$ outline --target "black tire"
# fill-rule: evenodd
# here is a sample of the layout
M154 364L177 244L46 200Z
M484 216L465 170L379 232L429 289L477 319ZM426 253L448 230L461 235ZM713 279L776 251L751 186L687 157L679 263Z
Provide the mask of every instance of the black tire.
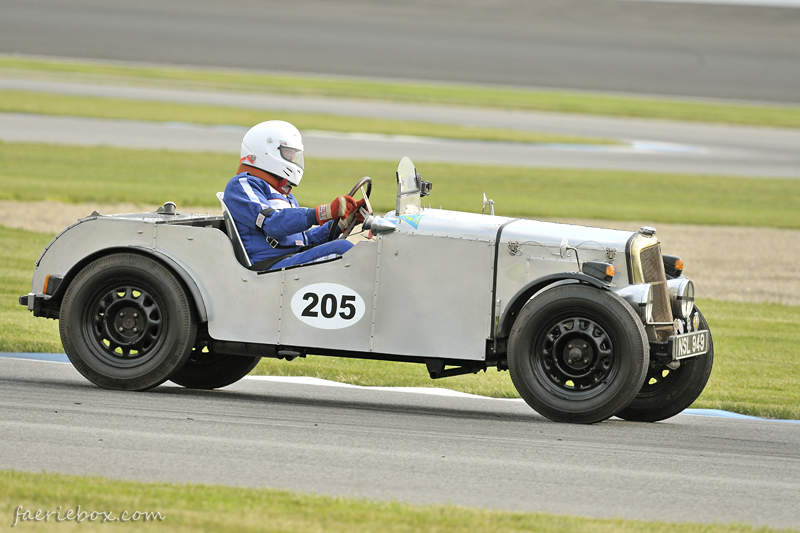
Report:
M193 349L189 358L183 366L168 379L174 383L190 389L202 389L206 390L224 387L240 380L256 367L261 358L216 353L208 347L197 346Z
M555 421L575 423L594 423L607 419L625 407L636 395L640 389L648 367L649 345L641 321L621 298L613 293L582 284L565 284L547 290L525 305L510 332L508 348L508 361L511 378L522 398L538 413Z
M709 351L704 355L682 360L679 368L672 370L657 361L652 361L645 381L636 397L628 406L616 415L621 418L632 421L654 422L669 418L681 412L695 401L703 391L711 374L713 363L713 341L709 330ZM708 324L700 311L695 307L700 319L700 329L708 329Z
M61 306L59 330L64 349L76 369L89 380L100 387L117 390L146 390L163 383L190 355L196 334L196 323L192 304L180 282L170 270L155 260L138 254L121 253L106 256L91 263L78 273L67 289Z

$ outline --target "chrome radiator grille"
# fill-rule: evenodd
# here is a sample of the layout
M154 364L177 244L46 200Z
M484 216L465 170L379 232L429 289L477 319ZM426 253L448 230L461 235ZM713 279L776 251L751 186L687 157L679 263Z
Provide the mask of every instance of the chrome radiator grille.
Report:
M673 320L668 291L666 282L666 278L660 245L656 245L642 249L640 253L640 258L644 282L652 285L654 299L653 306L653 320L656 322L667 323L671 323Z

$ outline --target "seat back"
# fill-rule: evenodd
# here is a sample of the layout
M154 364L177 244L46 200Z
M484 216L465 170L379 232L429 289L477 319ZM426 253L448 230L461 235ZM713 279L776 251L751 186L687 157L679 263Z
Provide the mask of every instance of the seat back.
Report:
M217 192L217 197L220 201L227 234L232 244L235 256L240 263L247 268L253 266L247 254L233 219L227 206L224 201L224 192Z

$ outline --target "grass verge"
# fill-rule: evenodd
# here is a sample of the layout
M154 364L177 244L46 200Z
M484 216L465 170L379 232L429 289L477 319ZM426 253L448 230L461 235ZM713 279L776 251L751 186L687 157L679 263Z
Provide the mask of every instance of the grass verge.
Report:
M781 107L679 100L673 99L571 92L522 88L415 82L383 81L366 79L307 76L227 70L215 70L172 67L126 65L117 63L83 62L15 56L0 56L0 73L10 76L47 76L58 79L77 79L94 83L157 84L195 88L386 100L586 114L597 115L668 119L688 121L800 128L800 107Z
M800 380L800 307L765 304L745 304L701 300L698 304L708 319L714 336L716 357L714 371L708 386L693 407L723 409L744 414L771 418L800 419L800 392L796 385ZM310 356L290 362L264 358L254 370L254 374L308 376L364 386L442 387L469 393L497 397L518 397L507 372L488 371L477 375L451 377L434 381L429 378L424 365ZM0 227L0 248L7 252L0 257L0 321L3 325L0 335L0 352L62 352L56 321L33 317L27 310L18 304L18 296L29 292L33 265L40 252L53 236Z
M248 127L268 119L284 120L293 124L300 130L314 130L420 136L469 140L503 141L533 143L583 144L621 144L609 139L604 139L495 128L484 128L455 125L365 118L331 115L217 106L64 95L0 90L0 112L133 120L163 122L181 122L212 125L232 125Z
M799 228L800 180L739 178L735 177L562 169L540 169L434 163L424 163L417 169L434 184L433 194L425 199L435 207L472 212L479 212L483 192L495 200L497 215L536 218L565 218L790 228ZM237 155L159 151L0 142L0 198L5 200L161 204L168 199L180 206L218 206L215 192L223 189L237 166ZM379 213L394 209L396 190L396 161L335 160L307 158L307 171L298 194L302 205L319 205L348 190L358 178L366 175L374 178L373 204Z
M53 236L21 230L13 230L0 226L0 250L4 250L0 257L0 325L0 352L31 352L64 353L58 331L58 322L54 320L36 319L24 307L20 306L18 300L19 296L30 292L34 263L45 246L49 243Z
M164 519L103 523L102 517L95 521L64 521L57 523L58 531L106 531L109 527L168 531L313 532L417 532L513 532L532 531L554 533L581 531L604 532L699 533L768 532L777 530L738 524L706 524L650 522L636 520L583 518L561 515L474 509L450 505L413 505L396 502L376 502L359 499L313 495L274 489L253 489L195 484L148 483L110 480L104 477L22 472L3 469L0 473L0 523L10 525L26 511L61 512L64 518L69 509L87 512L108 512L119 518L125 510L129 516L137 511L158 512ZM55 513L47 522L20 521L15 527L23 531L43 531L57 526Z

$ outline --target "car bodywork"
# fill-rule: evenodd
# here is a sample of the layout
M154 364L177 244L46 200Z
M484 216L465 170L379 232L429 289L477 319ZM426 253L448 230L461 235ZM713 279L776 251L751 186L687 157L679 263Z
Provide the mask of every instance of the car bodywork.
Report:
M76 222L56 236L36 261L31 292L19 300L37 316L59 319L63 297L76 274L97 259L121 251L150 257L173 272L187 292L199 326L197 338L218 353L291 359L308 354L327 355L425 363L433 379L492 368L507 369L507 342L514 323L523 308L546 289L565 284L578 284L617 294L639 317L648 342L649 360L676 368L681 358L702 355L701 349L679 351L679 340L699 329L690 316L680 317L681 305L692 309L693 289L674 264L668 281L658 239L651 227L634 232L420 207L420 197L430 186L400 163L397 208L383 217L369 217L373 232L339 259L271 271L253 271L242 260L229 217L176 213L172 203L154 213L102 215L95 213Z

